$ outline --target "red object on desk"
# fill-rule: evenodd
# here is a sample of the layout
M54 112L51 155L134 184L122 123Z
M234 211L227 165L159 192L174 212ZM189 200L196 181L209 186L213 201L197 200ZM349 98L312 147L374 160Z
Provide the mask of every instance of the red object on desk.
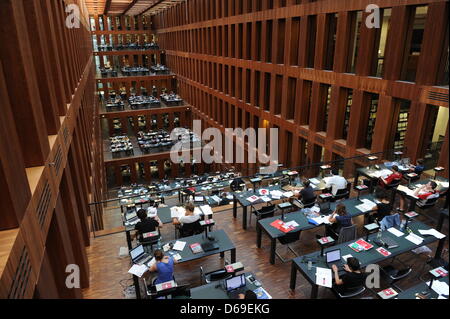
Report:
M279 230L285 233L287 233L296 228L292 226L287 227L289 228L282 227L286 224L283 221L279 220L275 220L275 221L270 224L270 225Z
M362 239L359 240L355 242L365 249L366 251L374 247L372 246L374 245L372 245L364 240Z

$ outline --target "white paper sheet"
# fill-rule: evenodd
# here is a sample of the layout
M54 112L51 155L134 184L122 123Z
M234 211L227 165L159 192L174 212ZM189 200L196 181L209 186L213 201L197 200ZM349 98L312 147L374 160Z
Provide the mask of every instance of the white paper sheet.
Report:
M405 238L413 243L417 245L419 245L423 242L423 238L415 234L412 233L410 234L406 237Z
M128 273L135 275L140 278L149 268L145 265L138 265L134 264L129 270Z
M388 231L398 237L402 237L404 234L404 233L395 228L391 227L393 228L389 228Z
M272 199L270 197L266 196L262 196L261 199L262 200L265 202L270 202Z
M173 249L173 250L182 251L183 251L184 248L186 244L187 243L182 241L178 241L174 244Z
M447 283L435 280L434 282L433 280L432 286L431 288L439 295L449 295L449 286ZM427 282L427 286L429 286L430 282Z
M283 196L289 198L295 195L294 194L294 193L290 191L288 192L283 193Z
M200 206L200 208L204 215L213 215L213 213L212 208L208 205L202 205L204 206Z
M445 238L446 236L435 229L431 229L427 230L418 230L421 235L431 235L439 239Z
M316 185L319 184L320 184L320 180L317 179L317 178L314 178L310 179L310 181L311 183Z
M332 270L330 269L317 267L316 270L316 283L317 285L326 287L331 288L332 286Z

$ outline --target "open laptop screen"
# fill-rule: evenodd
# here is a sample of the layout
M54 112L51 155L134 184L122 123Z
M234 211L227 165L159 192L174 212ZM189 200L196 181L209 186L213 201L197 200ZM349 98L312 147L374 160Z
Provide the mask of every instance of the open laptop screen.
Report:
M326 253L326 257L327 263L331 263L333 262L340 261L341 257L341 254L340 249L338 249L336 250L330 251Z
M245 286L245 276L243 273L242 275L234 277L231 278L226 280L225 284L226 288L227 291L231 291L235 289L241 288L241 287Z
M140 245L130 251L130 253L132 260L134 260L141 255L144 254L144 249L143 245Z

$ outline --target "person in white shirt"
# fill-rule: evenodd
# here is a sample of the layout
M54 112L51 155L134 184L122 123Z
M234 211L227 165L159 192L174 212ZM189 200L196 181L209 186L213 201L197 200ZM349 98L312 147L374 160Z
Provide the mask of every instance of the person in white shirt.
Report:
M200 216L194 214L195 207L193 203L189 201L185 206L186 211L184 216L180 216L179 218L173 218L173 224L177 227L179 227L180 237L186 237L201 233L203 229L200 224Z
M173 224L176 225L190 224L196 222L200 220L200 216L194 214L195 207L193 203L190 202L185 205L185 209L186 211L184 216L180 216L179 218L173 218Z
M331 192L333 196L335 196L339 190L344 189L347 187L347 182L345 178L339 175L339 171L337 169L333 169L332 172L332 176L330 177L325 178L326 186L327 189L331 188Z

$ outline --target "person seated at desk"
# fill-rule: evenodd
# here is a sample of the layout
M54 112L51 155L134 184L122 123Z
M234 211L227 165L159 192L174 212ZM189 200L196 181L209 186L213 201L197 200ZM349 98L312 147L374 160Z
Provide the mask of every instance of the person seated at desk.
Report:
M358 259L353 257L349 257L346 264L344 265L344 269L346 273L342 275L342 277L339 276L339 270L336 265L332 265L332 269L334 273L334 280L335 278L334 289L341 293L345 293L349 290L361 287L365 285L366 275L361 269L360 263Z
M390 215L393 210L393 207L389 200L389 197L385 190L381 188L378 188L375 193L375 197L379 202L371 210L376 212L370 216L371 223L372 222L376 222L374 221L380 222L385 216Z
M421 200L421 204L423 204L429 199L435 198L440 196L440 192L436 190L437 186L437 182L431 181L426 184L418 188L414 191L413 195L417 197ZM404 195L400 193L400 200L399 211L402 212L402 213L406 211L406 199Z
M328 220L332 224L326 226L326 236L329 236L336 240L337 240L338 236L340 232L341 228L348 227L352 226L353 222L352 221L352 217L347 213L346 206L343 203L337 204L335 211L330 215ZM316 235L317 238L322 238L322 236Z
M137 232L134 237L139 237L140 240L142 240L142 235L148 233L153 232L162 227L163 225L161 221L157 215L155 214L154 216L148 217L147 212L148 211L144 209L140 209L139 211L138 209L137 215L140 220L135 226L135 229Z
M154 281L154 285L160 284L174 280L173 274L174 272L174 265L178 262L170 256L166 256L162 250L157 250L154 252L155 264L149 268L149 272L157 272L158 274L156 280Z
M399 168L397 165L393 165L392 167L393 173L391 174L387 177L386 178L380 177L379 181L379 185L383 187L384 187L388 186L397 181L401 180L403 175L399 172Z
M185 215L178 218L173 218L173 224L180 227L180 233L181 237L186 237L194 235L202 232L203 230L200 224L200 216L194 214L195 206L191 201L185 205L185 211L186 209Z
M339 190L346 189L347 185L347 180L343 177L339 175L339 171L336 169L331 170L332 175L333 176L324 178L326 184L325 188L330 189L331 187L331 192L333 196L335 196Z
M241 186L239 185L245 184L244 180L241 178L239 172L237 176L230 185L230 187L232 191L236 191L241 189Z
M257 297L256 293L251 290L248 290L244 293L246 294L240 294L238 295L238 299L257 299Z
M316 198L316 195L312 186L311 187L311 182L307 179L303 181L303 183L304 187L300 190L298 198L302 201L301 202L305 204L305 203L309 203L313 202Z
M419 175L422 174L425 169L424 163L424 159L420 159L422 158L418 159L417 159L415 167L413 164L412 167L410 170L410 172L413 172Z

